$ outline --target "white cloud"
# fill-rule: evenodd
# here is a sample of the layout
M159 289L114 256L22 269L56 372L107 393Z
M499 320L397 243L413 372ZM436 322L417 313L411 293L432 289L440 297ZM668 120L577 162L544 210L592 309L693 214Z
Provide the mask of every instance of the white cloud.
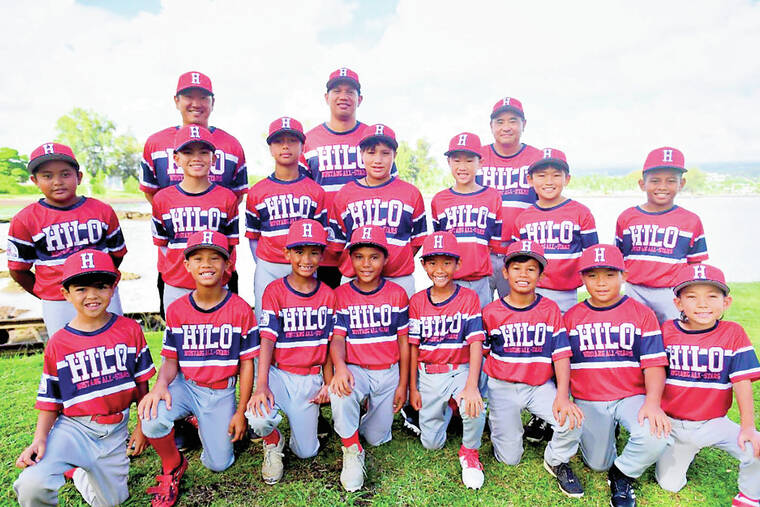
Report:
M218 99L212 121L237 136L245 147L252 170L266 171L270 166L262 136L270 120L284 113L299 118L309 127L327 118L323 97L326 75L337 66L348 65L360 72L365 99L358 116L364 121L389 123L403 139L429 138L437 156L454 133L470 129L489 141L488 116L492 104L507 93L523 100L529 121L524 140L537 146L553 145L566 151L573 166L640 165L649 149L669 143L684 149L688 161L760 160L760 146L755 139L760 127L760 65L754 53L760 45L760 5L740 0L685 2L582 2L400 1L394 16L390 16L379 40L367 40L363 28L374 24L356 17L362 10L353 2L322 0L281 4L242 1L163 0L160 14L143 13L128 19L67 0L20 2L3 6L3 19L10 19L0 54L8 70L0 79L1 143L27 151L53 136L55 119L77 106L94 108L143 140L151 133L179 120L171 99L178 74L192 68L211 75ZM337 38L319 36L337 31L348 36Z

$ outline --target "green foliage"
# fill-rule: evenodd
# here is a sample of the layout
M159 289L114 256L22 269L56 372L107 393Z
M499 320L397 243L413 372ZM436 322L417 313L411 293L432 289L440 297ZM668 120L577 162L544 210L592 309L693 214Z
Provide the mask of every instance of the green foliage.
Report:
M131 175L124 180L124 192L132 194L140 194L141 192L139 188L139 182L134 175Z
M720 173L710 173L697 168L690 168L685 175L686 183L682 192L694 195L720 195L760 193L760 176L731 175ZM570 185L571 189L585 192L605 195L626 192L635 192L639 190L638 182L641 177L641 172L637 170L622 176L613 176L602 174L583 174L573 175Z
M416 147L412 148L406 141L401 141L398 148L395 162L401 179L413 184L419 188L422 193L434 193L446 186L445 180L445 175L436 163L435 158L430 155L430 145L425 139L418 139L416 143Z
M38 190L36 186L30 184L24 185L19 184L14 176L5 174L0 174L0 194L8 194L12 195L25 194L34 194L38 192Z
M89 181L90 183L91 192L96 195L103 196L106 194L105 177L105 173L102 171L91 177Z
M118 175L123 179L134 176L139 166L141 149L136 139L130 134L123 134L117 135L115 124L105 116L90 110L75 108L69 113L59 118L56 123L59 141L69 145L73 150L82 168L93 176L101 172L108 175Z
M19 151L8 147L0 147L0 175L9 176L15 182L24 182L28 180L29 174L26 168L28 163L28 155L19 155Z

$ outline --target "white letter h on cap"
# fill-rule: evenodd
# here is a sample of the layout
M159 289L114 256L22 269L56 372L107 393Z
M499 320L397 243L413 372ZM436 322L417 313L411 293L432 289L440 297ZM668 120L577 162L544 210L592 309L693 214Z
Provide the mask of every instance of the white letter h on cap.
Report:
M443 248L442 241L443 237L439 235L434 237L434 244L433 248L435 249L439 249Z
M458 145L461 146L466 146L467 138L467 134L461 134L458 139Z
M195 73L191 73L191 83L194 84L200 84L200 75L201 74L193 72Z
M673 151L669 149L665 149L667 150L663 150L663 162L673 162L672 157Z
M522 250L527 252L531 252L532 251L531 246L531 241L522 241Z
M595 262L606 262L605 257L605 249L600 247L601 248L596 248L594 249L595 253Z
M544 158L552 158L552 151L550 148L546 148L545 150L544 148Z
M281 128L285 129L289 129L290 127L290 118L288 117L283 117L282 119L282 123Z
M693 266L694 270L694 278L697 279L706 279L706 273L705 266L703 265L695 265Z
M199 127L194 125L193 124L190 128L190 136L193 138L200 138L200 134Z
M369 227L364 227L362 230L362 240L371 240L371 228Z
M304 223L303 226L303 237L306 238L311 238L312 236L312 224L310 223Z
M211 231L204 231L203 236L203 241L201 241L205 244L213 244L213 235Z
M43 145L43 148L44 154L53 154L54 152L54 147L52 143L48 143L48 144Z
M81 269L95 269L94 261L93 252L86 252L81 254Z

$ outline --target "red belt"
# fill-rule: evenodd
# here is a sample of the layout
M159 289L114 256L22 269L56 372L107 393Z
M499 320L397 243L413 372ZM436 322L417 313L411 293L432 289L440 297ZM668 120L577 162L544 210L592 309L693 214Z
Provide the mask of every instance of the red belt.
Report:
M211 383L206 383L193 380L189 380L193 383L198 386L217 390L226 389L230 386L229 377L227 379Z
M418 363L419 369L429 374L434 374L447 373L454 370L458 369L462 364L446 364L424 363Z
M119 412L119 413L104 415L95 415L91 416L91 421L101 424L116 424L121 422L124 417L123 413Z
M310 375L319 374L321 371L321 366L318 365L316 366L305 367L297 366L284 365L276 363L275 362L274 366L281 370L291 373L299 375Z
M385 370L389 369L395 365L397 363L392 363L388 364L371 365L367 364L358 364L356 365L364 369L371 370Z

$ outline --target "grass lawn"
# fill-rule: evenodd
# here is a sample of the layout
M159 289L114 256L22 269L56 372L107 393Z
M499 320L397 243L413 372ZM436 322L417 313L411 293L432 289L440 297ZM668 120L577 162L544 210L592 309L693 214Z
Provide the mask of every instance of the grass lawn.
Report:
M224 473L212 473L201 466L198 451L189 451L190 467L185 476L178 505L302 505L311 504L448 505L480 504L487 505L608 505L606 474L590 472L577 457L572 460L572 466L584 484L586 495L582 501L570 500L560 493L554 480L542 467L543 446L526 445L523 461L519 466L511 467L495 462L487 432L484 438L480 456L485 468L486 482L480 491L466 490L460 480L460 468L457 460L458 440L452 436L443 450L436 452L425 451L419 442L404 432L396 420L393 441L380 447L367 449L367 477L364 490L356 493L344 493L339 482L341 463L340 440L333 434L315 459L301 461L286 451L285 475L279 485L267 486L259 479L262 455L260 442L255 442L238 454L236 463ZM32 439L37 413L32 408L42 366L42 354L0 358L0 383L4 395L0 399L0 423L5 435L0 441L1 483L0 505L16 503L11 484L20 473L14 466L15 458ZM690 470L688 485L678 494L670 494L660 489L653 478L653 467L641 478L637 490L637 499L641 505L729 505L736 491L738 463L725 453L710 449L700 452ZM732 293L736 301L726 318L741 322L753 340L756 349L760 349L760 283L734 284ZM144 491L153 484L160 463L152 449L132 460L129 484L131 496L125 505L147 505L150 500ZM69 480L59 497L63 505L85 505ZM148 340L155 359L159 359L160 333L149 333ZM754 387L756 416L760 405L760 383ZM735 405L728 414L732 419L739 420Z

